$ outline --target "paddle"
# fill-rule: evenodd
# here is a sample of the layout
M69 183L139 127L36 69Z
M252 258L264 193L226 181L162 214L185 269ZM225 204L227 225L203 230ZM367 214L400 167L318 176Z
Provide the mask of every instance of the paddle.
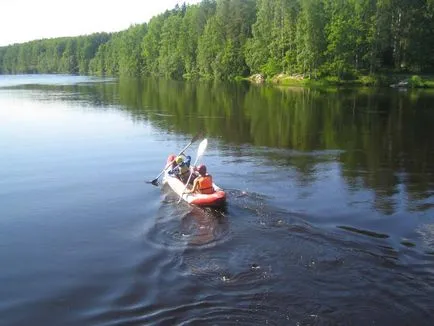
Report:
M167 163L163 170L160 172L156 178L150 181L147 181L147 183L150 183L156 186L158 186L158 180L161 175L168 169L175 160L171 160L173 161ZM182 150L177 156L181 155L184 151L186 151L189 146L201 137L200 133L196 135L191 139L191 140Z
M199 159L204 153L207 147L207 143L208 144L206 137L200 144L198 148L197 155L196 159L193 165L195 167ZM191 178L192 174L191 170L190 173L190 174L185 186L185 187L179 198L178 203L182 200L182 196L187 188Z

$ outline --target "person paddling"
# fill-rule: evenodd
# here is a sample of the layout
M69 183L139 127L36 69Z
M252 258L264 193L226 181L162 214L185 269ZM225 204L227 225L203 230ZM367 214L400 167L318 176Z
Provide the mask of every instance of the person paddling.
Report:
M190 166L191 156L187 156L179 155L181 156L177 156L175 160L176 166L170 171L169 172L170 175L174 175L176 176L185 184L188 180L190 173Z
M205 165L200 165L197 167L197 171L199 175L194 179L193 186L191 190L187 191L189 193L193 193L195 192L205 194L210 194L214 193L213 181L211 175L207 173L207 169Z

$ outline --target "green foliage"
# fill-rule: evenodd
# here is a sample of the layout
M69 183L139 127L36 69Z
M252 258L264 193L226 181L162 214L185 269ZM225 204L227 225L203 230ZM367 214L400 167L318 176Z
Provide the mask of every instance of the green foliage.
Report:
M152 18L148 25L148 30L142 41L142 53L144 64L144 70L150 74L158 74L158 65L159 49L161 30L164 23L164 16L160 15Z
M297 32L296 36L297 44L297 72L315 76L323 61L323 54L326 48L324 30L326 23L325 15L323 5L321 1L313 0L304 0L302 4L300 15L297 22Z
M134 25L123 31L111 34L99 33L86 36L47 39L0 47L0 74L29 73L62 73L133 76L148 75L179 79L184 78L227 79L259 73L269 76L280 74L299 75L313 79L335 76L338 81L351 81L362 75L378 76L379 72L391 71L399 73L420 74L434 71L434 1L390 0L202 0L199 4L178 6L152 18L147 24ZM375 84L378 77L366 77L363 83Z
M81 36L73 38L62 38L33 41L21 44L17 44L1 48L3 58L0 62L0 72L12 74L21 73L59 73L86 74L90 72L89 67L90 62L95 55L99 46L107 42L110 36L105 33L98 33L87 36Z
M248 74L249 70L244 58L243 51L246 44L247 38L250 34L250 27L254 20L255 2L250 0L245 1L237 0L222 0L217 2L216 12L214 16L209 19L199 40L198 47L198 67L200 75L204 78L211 79L231 79L238 75L244 75Z
M409 86L413 88L421 88L425 87L425 84L421 76L415 75L411 76L411 77L408 82Z
M182 18L180 15L172 15L165 20L161 32L160 48L158 60L158 71L164 76L170 78L181 78L185 71L184 67L181 52L179 51L180 47L179 41L181 36Z
M359 80L362 85L369 86L375 86L379 85L379 79L372 75L369 75L365 76L361 76L359 79Z
M271 58L260 68L261 72L267 76L273 76L277 74L282 71L282 67L281 63L274 59Z
M206 79L211 79L213 76L213 69L215 65L214 61L215 61L220 48L221 48L224 41L224 38L219 23L215 17L212 17L207 23L203 33L199 39L198 46L198 59L197 57L198 68L200 76Z

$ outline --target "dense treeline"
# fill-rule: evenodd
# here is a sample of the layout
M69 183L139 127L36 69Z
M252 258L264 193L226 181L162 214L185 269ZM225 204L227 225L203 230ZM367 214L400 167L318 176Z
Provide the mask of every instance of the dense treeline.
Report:
M255 73L261 73L269 76L281 73L315 76L336 76L344 79L360 74L370 74L386 71L423 73L434 71L434 0L203 0L200 4L177 6L171 10L152 18L148 24L135 25L124 31L112 34L101 33L85 36L34 41L0 48L0 73L60 73L139 76L153 75L179 79L181 78L230 79Z
M88 36L70 37L39 40L0 48L0 73L5 74L30 73L56 73L87 74L89 71L89 64L99 50L100 46L108 41L111 36L106 33L99 33Z

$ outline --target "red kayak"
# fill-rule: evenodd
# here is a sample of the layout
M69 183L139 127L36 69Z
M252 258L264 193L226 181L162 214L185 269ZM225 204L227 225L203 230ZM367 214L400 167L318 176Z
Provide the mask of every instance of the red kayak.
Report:
M218 187L214 182L213 184L214 192L210 194L192 193L184 193L184 190L191 189L191 184L186 189L184 184L179 178L168 173L170 169L166 169L163 180L163 184L168 184L172 189L176 193L185 201L190 204L207 207L220 207L224 205L226 201L226 194L222 188ZM166 166L170 164L171 160L173 159L173 155L169 155Z

